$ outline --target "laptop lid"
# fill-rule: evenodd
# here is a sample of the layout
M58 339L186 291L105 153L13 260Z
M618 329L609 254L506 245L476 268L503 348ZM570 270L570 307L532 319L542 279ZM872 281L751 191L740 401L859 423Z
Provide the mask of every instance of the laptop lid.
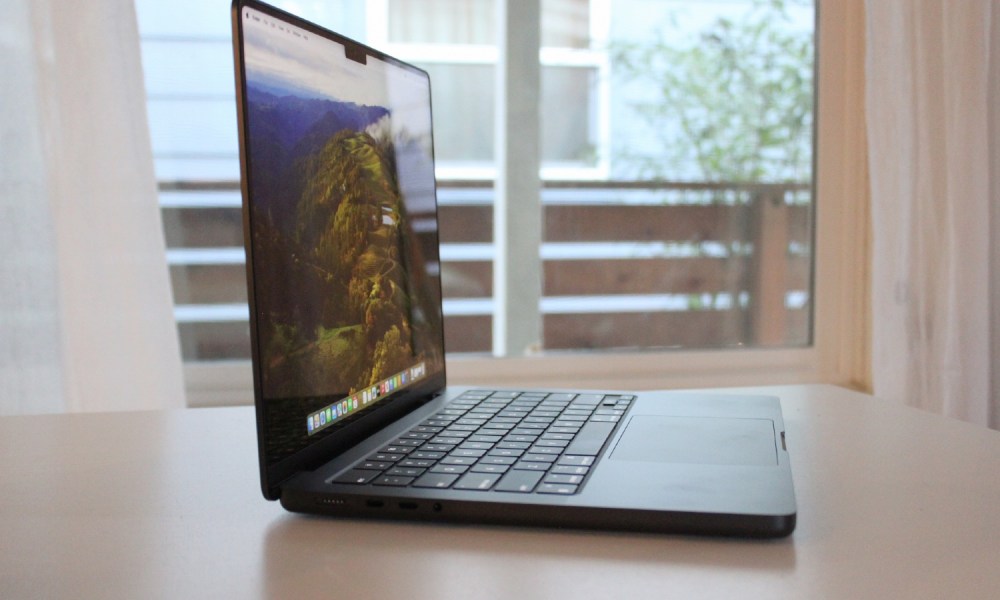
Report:
M444 387L445 375L430 87L428 73L264 4L249 0L234 0L232 13L237 87L245 243L261 481L265 497L277 499L281 482L300 470L313 468L429 399Z

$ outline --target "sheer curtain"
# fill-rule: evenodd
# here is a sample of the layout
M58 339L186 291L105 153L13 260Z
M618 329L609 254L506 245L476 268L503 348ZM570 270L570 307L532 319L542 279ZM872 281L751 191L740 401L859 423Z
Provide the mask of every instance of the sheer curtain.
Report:
M867 1L866 101L873 230L873 380L875 394L974 423L1000 428L1000 398L997 375L1000 370L1000 293L1000 233L997 220L1000 185L1000 146L998 122L1000 107L1000 0L928 0L891 2L872 0Z
M135 15L131 0L100 0L92 2L59 2L55 0L0 0L0 164L0 414L11 414L179 407L184 405L182 371L170 291L145 112L142 75Z

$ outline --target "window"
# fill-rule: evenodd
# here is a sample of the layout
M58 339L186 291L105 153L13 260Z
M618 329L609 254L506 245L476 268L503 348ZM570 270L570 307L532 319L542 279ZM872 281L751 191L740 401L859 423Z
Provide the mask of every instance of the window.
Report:
M540 310L546 350L665 348L685 349L780 348L780 360L798 362L794 348L814 353L813 217L811 80L798 86L808 92L807 137L797 173L773 169L747 181L699 171L697 158L670 153L693 141L659 136L672 127L655 125L656 82L629 73L625 63L661 43L672 43L679 54L712 35L731 32L720 46L755 34L774 37L774 30L755 31L770 22L781 35L805 40L812 64L814 9L810 2L786 0L781 20L766 12L775 3L740 0L712 2L668 1L542 0L542 155L544 240L539 250L545 282ZM228 10L224 6L190 0L168 4L137 0L151 127L184 360L193 365L249 357ZM432 74L439 173L448 349L455 353L486 355L491 347L493 241L492 237L493 119L497 49L492 2L462 2L455 0L322 2L302 0L277 4L422 66ZM841 49L850 43L850 21L841 36L827 37ZM854 2L823 9L855 15ZM768 135L792 135L778 123ZM701 141L725 137L701 130ZM632 363L644 364L656 355L645 354ZM704 107L689 108L691 122ZM730 150L749 142L732 138Z

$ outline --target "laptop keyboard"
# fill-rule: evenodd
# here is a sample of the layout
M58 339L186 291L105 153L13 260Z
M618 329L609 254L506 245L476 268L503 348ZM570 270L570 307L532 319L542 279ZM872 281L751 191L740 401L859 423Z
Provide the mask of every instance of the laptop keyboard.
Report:
M570 495L579 491L602 449L635 397L631 395L611 395L475 390L464 393L432 416L333 479L333 483L362 485Z

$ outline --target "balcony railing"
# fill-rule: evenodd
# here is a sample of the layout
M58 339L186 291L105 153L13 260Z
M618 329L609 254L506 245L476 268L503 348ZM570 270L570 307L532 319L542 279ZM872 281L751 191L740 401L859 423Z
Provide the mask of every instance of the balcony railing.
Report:
M809 345L811 338L812 193L808 184L546 181L542 194L544 235L540 253L543 263L543 296L540 307L546 350L667 347L702 348ZM239 190L235 182L212 183L163 183L160 191L180 335L185 361L249 358L248 308L246 303ZM492 224L492 184L488 181L441 181L439 187L442 274L447 349L451 352L486 353L491 349L493 229Z

